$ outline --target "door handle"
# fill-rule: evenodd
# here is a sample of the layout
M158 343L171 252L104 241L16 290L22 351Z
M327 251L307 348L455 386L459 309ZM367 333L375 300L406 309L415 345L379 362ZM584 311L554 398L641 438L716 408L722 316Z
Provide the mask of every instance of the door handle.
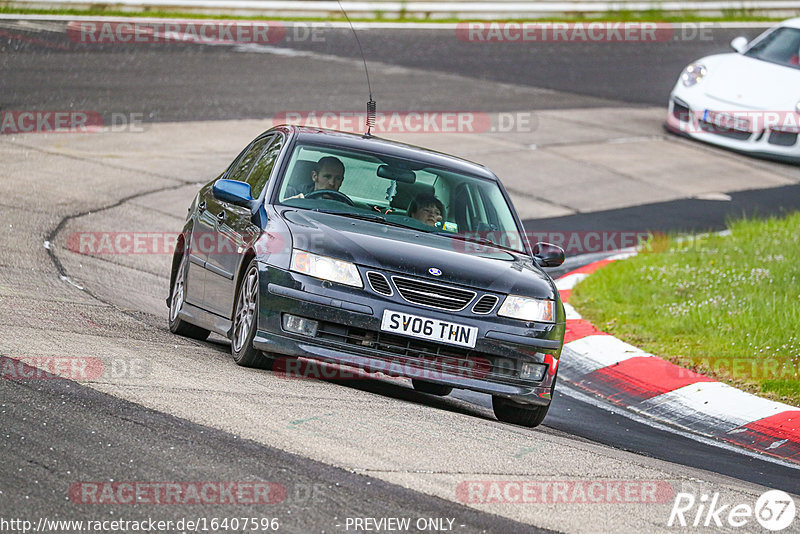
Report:
M220 222L221 221L225 220L225 211L223 210L218 213L217 218Z

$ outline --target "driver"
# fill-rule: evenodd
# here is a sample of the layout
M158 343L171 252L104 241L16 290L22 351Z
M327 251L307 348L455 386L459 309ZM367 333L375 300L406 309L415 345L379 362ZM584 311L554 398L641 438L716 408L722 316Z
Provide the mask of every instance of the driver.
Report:
M307 187L305 191L300 191L294 195L287 198L304 198L306 194L320 190L327 190L338 191L342 184L344 179L345 168L343 163L337 158L333 156L325 156L318 161L311 173L312 184Z
M331 190L338 191L342 184L344 179L345 168L342 162L338 158L331 156L325 156L318 161L314 170L312 170L311 176L314 186L314 190Z

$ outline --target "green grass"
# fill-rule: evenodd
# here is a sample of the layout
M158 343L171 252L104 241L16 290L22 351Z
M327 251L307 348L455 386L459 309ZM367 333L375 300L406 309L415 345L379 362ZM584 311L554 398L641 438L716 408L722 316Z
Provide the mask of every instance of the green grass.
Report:
M582 315L601 329L660 357L754 393L800 407L800 216L799 212L782 219L743 220L730 223L731 236L696 236L681 242L675 239L652 243L652 250L602 268L579 284L573 291L570 301Z
M638 12L620 10L606 13L577 13L571 16L551 17L536 19L510 19L491 22L576 22L585 21L642 22L755 22L760 21L771 22L783 20L787 17L771 17L758 15L753 11L743 10L727 11L718 17L701 17L692 12L664 12L657 10ZM224 14L210 14L191 12L150 10L146 9L139 11L122 11L97 5L88 9L33 9L9 7L0 2L0 14L79 16L97 16L206 19L223 20L256 20L317 21L340 22L345 21L344 15L330 18L310 17L296 17L262 16L255 15L243 16ZM472 19L442 18L390 17L379 13L377 18L368 18L350 17L352 21L369 22L414 22L449 23L470 21ZM478 22L489 22L484 20L474 20Z

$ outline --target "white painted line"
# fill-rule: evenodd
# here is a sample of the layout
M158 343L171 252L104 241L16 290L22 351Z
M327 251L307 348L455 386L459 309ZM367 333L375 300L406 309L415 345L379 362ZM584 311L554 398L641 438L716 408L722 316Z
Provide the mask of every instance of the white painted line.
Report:
M559 384L557 391L575 399L595 407L623 417L658 430L675 434L704 444L783 466L791 469L800 470L800 465L784 461L774 457L763 455L741 447L723 442L686 430L682 430L670 425L671 421L667 418L661 418L659 422L651 417L653 416L640 415L635 411L613 405L600 398L588 395L576 389L565 381Z
M685 425L691 428L700 424L705 428L717 428L726 433L743 425L789 410L798 410L795 407L755 396L723 383L717 382L698 382L652 398L642 403L638 408L643 412L658 417L668 416L683 421Z
M603 142L606 144L620 144L635 143L645 141L651 141L662 140L667 136L661 135L649 135L647 136L636 136L628 137L612 138Z
M75 282L70 279L69 277L63 275L59 275L61 280L66 282L80 290L83 290L84 288Z
M732 235L731 229L725 229L717 232L708 232L697 234L692 234L677 236L671 240L677 243L692 242L700 239L704 239L713 236L719 236L723 237Z
M693 198L701 200L716 201L731 201L732 197L726 193L716 192L709 192L705 193L702 193L694 196Z
M567 303L563 303L565 311L566 319L568 321L573 320L577 320L582 319L582 316L576 311L574 307Z
M589 275L585 273L575 273L566 275L560 278L555 281L556 288L559 290L569 290L573 289L575 285L584 279Z
M238 52L249 53L263 53L288 57L314 57L318 55L313 52L288 48L265 45L257 43L246 43L242 44L236 43L230 43L234 45L233 50Z
M565 344L563 350L567 357L560 365L569 367L569 372L575 371L584 374L606 367L610 366L634 357L653 357L653 355L609 335L591 335Z
M618 261L630 258L638 254L638 251L634 248L630 248L628 249L622 249L618 254L611 256L607 259L611 261Z

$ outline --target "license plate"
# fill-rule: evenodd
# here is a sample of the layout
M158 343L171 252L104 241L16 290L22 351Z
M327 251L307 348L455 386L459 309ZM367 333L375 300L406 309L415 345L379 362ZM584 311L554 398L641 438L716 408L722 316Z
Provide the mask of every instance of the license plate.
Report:
M423 339L441 342L465 347L474 348L478 332L478 328L442 320L423 317L397 311L385 310L382 318L381 331L396 333Z
M750 122L747 118L732 116L728 114L709 110L705 110L703 120L718 127L730 130L736 130L746 132L750 132Z

